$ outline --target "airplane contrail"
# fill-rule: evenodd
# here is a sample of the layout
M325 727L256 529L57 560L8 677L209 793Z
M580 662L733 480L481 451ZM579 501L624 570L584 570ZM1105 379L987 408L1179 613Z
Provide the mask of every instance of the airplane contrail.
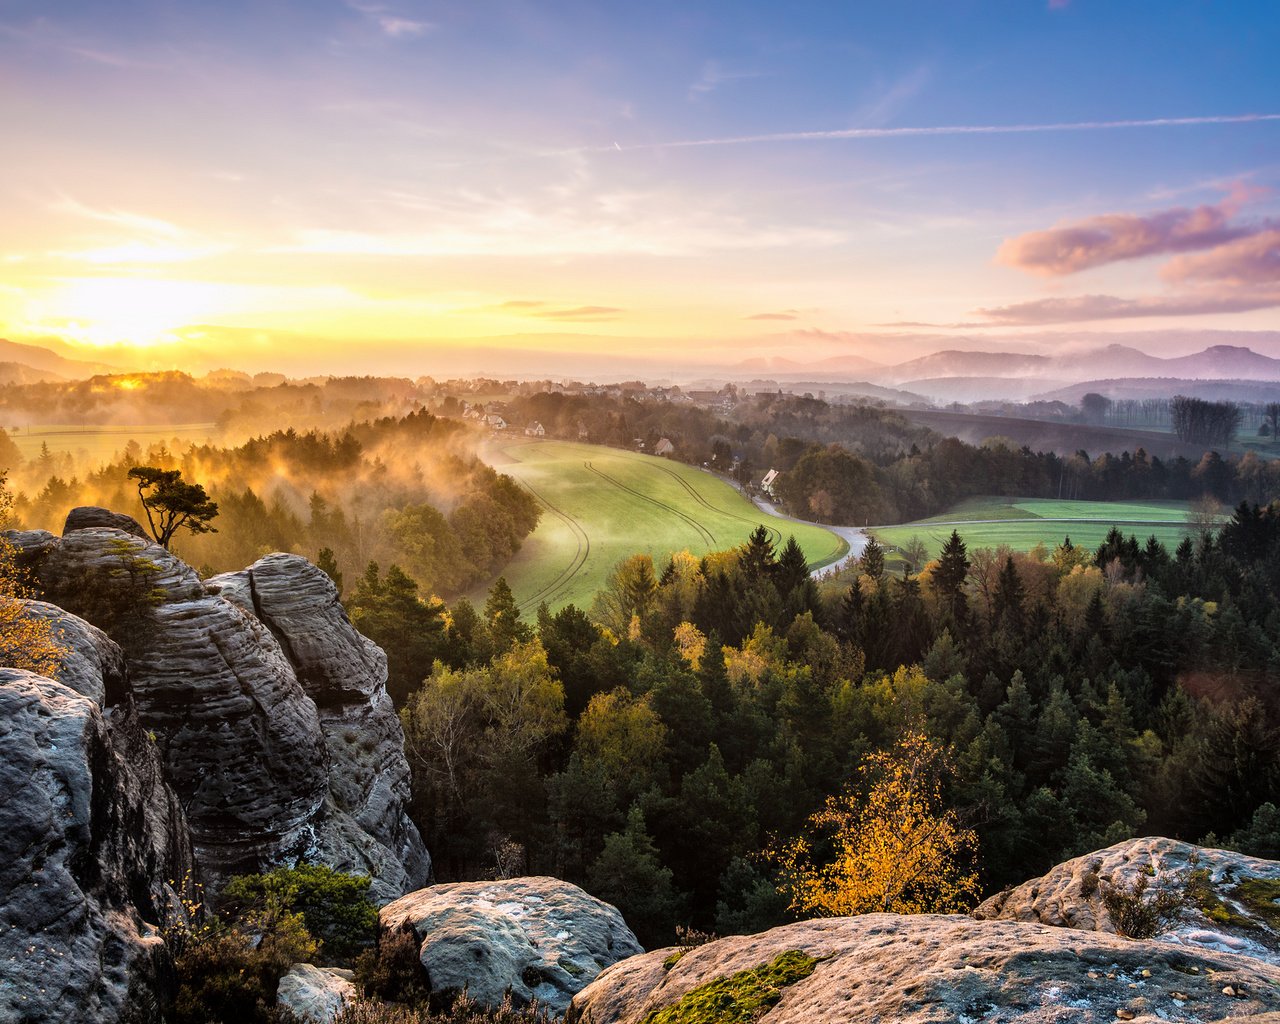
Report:
M989 135L1111 130L1130 128L1151 128L1241 124L1280 121L1280 113L1216 115L1190 117L1000 125L966 125L876 128L856 128L787 132L687 140L676 140L597 147L597 151L672 149L739 145L780 142L797 142L925 136Z

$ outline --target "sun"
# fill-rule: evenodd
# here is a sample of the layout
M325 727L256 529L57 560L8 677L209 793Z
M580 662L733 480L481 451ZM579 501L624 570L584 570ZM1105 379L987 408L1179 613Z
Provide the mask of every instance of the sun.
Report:
M230 313L239 304L233 288L213 282L134 278L81 278L61 281L37 302L31 326L55 331L70 340L100 346L125 344L146 348L178 340L175 332L186 326Z

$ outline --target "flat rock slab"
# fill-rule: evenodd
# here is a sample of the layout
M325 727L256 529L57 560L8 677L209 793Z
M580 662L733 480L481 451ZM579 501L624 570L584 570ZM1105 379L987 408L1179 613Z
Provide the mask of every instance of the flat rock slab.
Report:
M411 929L421 945L420 958L433 991L467 990L472 998L491 1007L499 1005L509 990L515 1002L527 1003L535 999L542 1007L563 1014L573 996L605 968L644 951L617 909L567 882L549 877L531 877L497 881L438 885L409 894L382 908L379 925L384 932Z
M1098 1024L1120 1020L1207 1022L1280 1010L1280 967L1235 954L1193 950L1162 942L1128 940L1102 932L1086 933L1012 921L982 921L956 916L877 915L801 922L751 936L728 937L690 950L675 960L672 949L649 953L612 966L574 998L568 1020L596 1024L642 1024L650 1013L671 1007L702 986L772 963L782 954L797 950L819 959L810 975L782 989L780 1000L757 1019L768 1024L889 1024L976 1024L980 1021L996 1024ZM718 1017L702 1014L677 1018L685 1024L712 1024Z

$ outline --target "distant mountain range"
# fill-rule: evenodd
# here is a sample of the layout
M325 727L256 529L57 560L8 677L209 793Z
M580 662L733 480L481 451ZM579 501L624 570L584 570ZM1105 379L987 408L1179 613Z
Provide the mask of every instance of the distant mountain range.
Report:
M825 381L850 372L881 385L905 385L912 390L929 392L923 385L943 379L968 378L1003 379L1036 378L1057 383L1116 378L1157 377L1192 379L1227 379L1280 380L1280 359L1269 357L1240 346L1214 345L1194 354L1167 358L1151 355L1133 347L1115 344L1099 348L1055 356L1028 353L946 350L892 365L879 365L857 356L831 358L805 364L787 359L753 359L736 365L735 372L757 374L764 370L773 375Z
M120 367L105 363L72 359L62 355L48 347L0 339L0 383L29 383L33 381L86 378L97 374L121 372Z

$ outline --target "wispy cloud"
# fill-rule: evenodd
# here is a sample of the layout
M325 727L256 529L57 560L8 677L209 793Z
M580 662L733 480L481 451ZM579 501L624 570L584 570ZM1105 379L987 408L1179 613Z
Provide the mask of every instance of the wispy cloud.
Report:
M689 98L694 99L711 93L728 83L736 81L761 77L761 72L746 70L732 70L725 68L719 61L709 60L704 63L701 74L689 87Z
M185 234L183 229L165 220L114 208L100 208L87 205L69 196L63 195L49 207L54 212L124 228L151 236L172 239L180 237Z
M1102 215L1040 231L1031 232L1005 240L997 251L996 263L1043 276L1063 276L1111 263L1154 255L1210 249L1257 232L1258 228L1230 223L1231 210L1224 204L1167 210L1145 215L1119 213Z
M977 309L976 313L986 318L985 326L1032 326L1093 321L1155 317L1172 317L1243 312L1280 306L1280 289L1268 290L1170 296L1148 296L1130 299L1107 295L1093 295L1041 299L998 307ZM953 327L978 326L973 324L957 324Z
M546 320L586 323L614 320L625 310L619 307L587 304L573 306L563 303L554 303L544 300L523 300L507 300L496 305L478 307L468 311L481 314L499 314L522 317L531 317Z
M385 35L394 39L418 37L430 31L434 26L429 22L405 16L382 4L348 0L347 6L368 18Z
M615 145L591 147L590 151L606 152L612 150L630 151L743 145L753 144L847 140L907 137L1032 134L1039 133L1101 131L1239 124L1280 121L1280 113L1252 113L1250 114L1165 118L1002 125L961 125L905 127L872 127L800 131Z
M793 321L799 319L799 312L796 310L785 310L776 312L766 312L754 314L746 317L745 319L753 321Z
M881 127L897 116L932 80L932 68L926 64L917 67L894 82L891 86L883 89L856 110L851 119L854 124L865 127Z
M616 319L616 315L624 311L620 307L589 305L585 305L572 308L535 311L532 315L544 319L577 322L595 322Z

